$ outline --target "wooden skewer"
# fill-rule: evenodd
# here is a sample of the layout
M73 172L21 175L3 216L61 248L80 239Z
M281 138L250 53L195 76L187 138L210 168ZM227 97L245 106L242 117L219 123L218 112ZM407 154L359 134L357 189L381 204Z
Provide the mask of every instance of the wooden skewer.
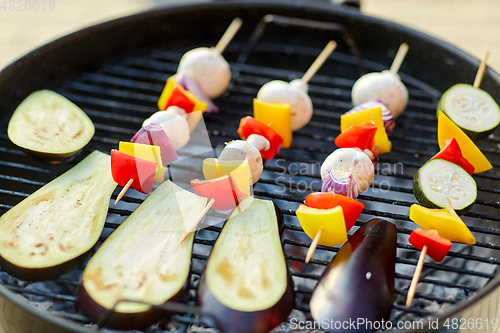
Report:
M487 60L489 56L490 51L488 50L486 50L482 60L475 78L473 86L476 88L479 88L481 84L486 67Z
M179 245L183 243L188 237L190 233L194 232L201 221L208 211L212 206L215 202L215 199L212 198L210 201L190 227L184 235L179 244Z
M125 194L132 184L133 183L133 179L130 179L117 196L116 200L115 200L114 204L117 204Z
M323 229L319 229L316 235L307 252L305 260L305 263L308 263L312 257L316 249L320 238L323 231Z
M225 32L215 47L219 52L221 54L223 53L225 49L233 38L242 25L242 21L241 18L235 18Z
M391 66L390 69L391 72L396 73L398 72L406 55L409 48L408 44L403 42L400 46Z
M417 285L419 281L423 266L425 258L427 251L427 246L424 246L421 252L417 265L411 284L407 294L406 307L410 307L410 306L415 294Z
M321 67L335 49L337 45L336 41L331 40L326 46L313 63L309 68L301 79L303 82L307 84L310 80L316 73Z

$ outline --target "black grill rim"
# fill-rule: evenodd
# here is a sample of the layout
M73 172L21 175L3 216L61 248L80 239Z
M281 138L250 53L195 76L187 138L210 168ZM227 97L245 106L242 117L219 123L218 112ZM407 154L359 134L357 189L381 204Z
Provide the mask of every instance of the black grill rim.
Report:
M323 12L332 15L342 16L355 20L359 20L384 27L395 32L395 40L408 36L419 39L447 53L455 62L455 66L468 69L477 68L479 61L461 50L437 39L422 33L395 23L363 15L356 10L347 8L340 8L321 2L296 1L292 3L285 0L274 1L270 0L238 0L230 2L191 2L187 4L174 3L142 13L115 20L84 29L54 41L31 52L0 71L0 96L7 96L0 100L0 109L2 113L0 120L0 126L4 127L13 110L9 105L16 105L28 95L24 92L45 88L51 88L45 80L49 77L48 81L52 86L56 86L75 72L82 72L92 67L95 62L102 63L104 57L108 62L107 54L114 52L120 53L120 49L127 50L131 48L133 42L129 43L124 46L110 45L98 50L92 54L87 53L85 57L66 61L67 51L74 52L76 46L79 42L100 32L110 34L113 30L126 26L130 27L149 19L166 16L188 14L194 10L199 11L206 9L216 9L234 12L258 7L271 13L275 10L305 10L308 15ZM89 332L79 325L64 319L39 310L23 301L5 286L0 283L0 295L13 305L17 306L23 311L71 332ZM451 310L437 317L441 324L446 319L468 308L481 301L500 285L500 276L497 276L477 292L472 299L466 299L453 306ZM491 93L494 98L498 99L500 92L494 88L500 84L500 75L488 67L484 78L482 88ZM470 81L470 70L465 70L458 74L457 81ZM32 77L33 68L37 68L38 77L29 82L20 82L17 78ZM10 90L9 86L23 87L23 90ZM64 66L50 66L62 62ZM442 91L448 87L439 87ZM425 328L428 322L424 322ZM415 78L419 76L412 74Z

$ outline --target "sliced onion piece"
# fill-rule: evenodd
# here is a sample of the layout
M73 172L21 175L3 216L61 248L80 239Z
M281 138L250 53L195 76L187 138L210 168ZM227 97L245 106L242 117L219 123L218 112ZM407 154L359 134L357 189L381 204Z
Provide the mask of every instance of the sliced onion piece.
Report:
M340 170L330 169L326 171L326 175L323 181L322 192L330 192L343 195L353 199L356 199L358 195L357 190L356 182L353 177L352 173Z
M141 128L134 136L129 142L151 145L159 146L160 148L162 162L164 165L168 165L173 162L177 160L178 157L175 149L171 141L166 133L161 126L157 123L152 122Z
M181 86L185 89L197 96L200 100L207 103L207 106L205 112L212 112L216 113L219 112L219 109L205 93L201 89L199 85L192 77L185 73L179 73L174 76L177 81Z
M395 121L393 116L389 109L383 104L381 100L377 98L364 103L358 105L353 108L346 114L355 112L378 107L381 107L382 111L382 118L387 135L392 135L395 125Z

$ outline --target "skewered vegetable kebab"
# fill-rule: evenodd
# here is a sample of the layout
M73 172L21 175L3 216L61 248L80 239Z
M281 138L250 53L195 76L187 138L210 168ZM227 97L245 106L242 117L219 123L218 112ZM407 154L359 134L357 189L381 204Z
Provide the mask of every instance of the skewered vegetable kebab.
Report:
M269 148L260 150L261 155L264 159L269 160L275 157L281 148L289 148L292 142L292 131L299 129L306 125L312 116L313 109L311 99L307 94L308 82L319 69L336 47L335 41L330 41L301 79L294 80L289 83L277 80L269 82L262 86L254 100L253 107L255 116L242 118L237 132L244 141L252 134L260 135L266 138L269 142Z
M202 115L207 103L202 102L194 95L186 91L176 83L174 79L170 78L165 89L160 98L159 104L164 103L168 108L164 111L158 111L144 121L142 127L131 140L132 146L121 142L120 145L129 146L128 155L148 160L149 164L139 160L136 164L133 158L124 156L116 152L112 153L114 165L114 177L123 188L117 197L115 204L122 198L130 186L143 193L149 193L154 183L148 179L152 177L152 163L156 163L156 182L163 182L165 169L162 165L167 165L177 160L177 154L175 150L184 147L189 141L191 132L196 126ZM123 166L125 162L117 162L118 157L122 160L127 160L128 167ZM139 144L150 146L145 147ZM126 169L121 171L121 167Z
M437 117L441 111L463 130L472 140L476 141L485 138L495 130L500 123L500 107L488 93L480 88L481 81L486 67L486 63L490 52L486 51L478 70L473 86L463 83L455 84L444 93L438 102L437 111Z
M356 197L370 186L374 177L374 166L369 157L358 148L339 148L327 157L321 166L321 175L323 179L322 193L309 193L304 205L300 205L296 212L299 221L305 233L313 240L307 252L305 262L309 262L318 244L329 246L336 246L347 242L347 233L354 224L365 205L356 201ZM314 203L320 198L324 199L319 203Z
M221 54L239 29L242 23L241 19L235 18L215 48L198 48L187 52L181 59L176 77L169 78L159 99L158 106L161 111L154 114L143 123L143 128L132 138L131 142L148 144L152 145L158 138L164 147L160 148L163 159L163 163L168 164L178 158L174 150L184 146L189 140L189 134L194 130L207 106L212 105L210 98L216 97L226 89L230 79L231 74L229 66ZM140 171L133 168L134 160L115 151L114 174L120 185L124 187L118 196L115 204L121 199L130 186L143 193L150 193L153 183L150 179L152 175L152 163L156 162L156 181L162 181L165 169L155 153L146 155L155 157L147 159L151 164L137 159L137 167L141 167ZM118 175L122 167L130 177L124 183L124 175ZM160 127L166 135L161 134ZM172 142L168 139L172 137ZM120 157L120 162L116 161Z
M407 44L403 42L398 50L390 69L379 73L371 73L364 75L356 81L353 86L351 94L353 105L359 105L377 99L383 103L391 113L394 118L398 117L402 114L406 107L408 102L408 91L397 73L404 59L409 48Z
M424 232L421 228L413 231L409 238L411 244L422 251L407 296L406 307L410 306L416 290L426 253L436 261L441 261L451 248L451 242L459 242L467 244L474 244L475 240L469 229L458 215L465 214L471 207L477 198L477 189L472 174L486 171L493 167L467 134L438 108L438 139L441 150L418 170L414 178L414 194L417 200L422 206L412 204L409 218L428 231ZM483 73L488 53L487 51L476 77L475 86L479 87ZM448 90L440 100L447 99Z
M306 198L305 205L301 205L297 211L297 216L303 229L313 241L307 252L305 263L309 262L318 244L329 246L339 245L347 241L347 233L353 225L363 209L365 205L356 201L357 196L369 188L374 178L374 166L372 161L378 154L380 149L383 153L390 151L390 142L387 137L382 119L381 107L350 114L341 115L341 125L342 133L335 139L335 143L341 148L337 149L326 158L321 167L321 176L323 181L322 192L333 192L339 199L344 195L343 204L332 199L329 204L317 205L311 205ZM321 193L313 193L312 195L325 195ZM347 219L347 215L351 215L349 223Z

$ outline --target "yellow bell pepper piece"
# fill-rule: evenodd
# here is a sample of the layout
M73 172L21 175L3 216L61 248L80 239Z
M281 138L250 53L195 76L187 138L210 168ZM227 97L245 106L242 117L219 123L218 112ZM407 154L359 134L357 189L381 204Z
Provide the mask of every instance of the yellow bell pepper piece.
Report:
M378 128L374 138L375 142L379 147L379 154L388 153L391 151L392 145L385 130L384 124L382 118L382 110L380 106L375 108L369 109L352 113L346 114L341 115L341 132L343 132L350 127L354 125L360 124L364 122L371 121L375 122Z
M492 168L491 164L485 156L470 138L444 113L440 111L438 117L438 139L440 150L446 145L445 140L455 138L459 145L463 156L475 167L474 173L480 173L488 170Z
M313 240L320 228L323 230L318 243L325 246L336 246L347 242L347 234L342 207L338 206L330 209L324 209L312 208L305 205L300 205L296 212L299 221L305 233Z
M466 244L475 244L476 242L474 237L467 226L465 224L452 208L438 209L432 209L421 206L417 204L413 204L410 209L410 219L424 229L427 230L435 229L440 236L454 242L458 242Z
M241 191L249 196L251 195L251 175L248 162L247 160L241 161L225 161L219 160L215 158L206 158L203 162L203 173L206 180L218 178L223 176L230 175L233 180L238 187Z
M269 126L279 134L283 140L282 148L290 148L292 141L291 113L289 104L281 104L267 103L257 99L254 99L253 105L254 109L254 118Z
M170 77L167 82L158 101L158 106L159 110L165 110L167 103L170 98L175 87L177 86L180 91L192 102L195 104L193 110L185 110L190 113L187 119L191 134L196 126L202 117L202 113L206 111L207 103L200 100L197 96L185 89L184 89L182 85L178 84L175 78Z
M161 158L160 147L151 145L119 141L119 151L132 156L154 162L156 163L156 169L155 182L163 182L165 173L168 168L163 166Z

